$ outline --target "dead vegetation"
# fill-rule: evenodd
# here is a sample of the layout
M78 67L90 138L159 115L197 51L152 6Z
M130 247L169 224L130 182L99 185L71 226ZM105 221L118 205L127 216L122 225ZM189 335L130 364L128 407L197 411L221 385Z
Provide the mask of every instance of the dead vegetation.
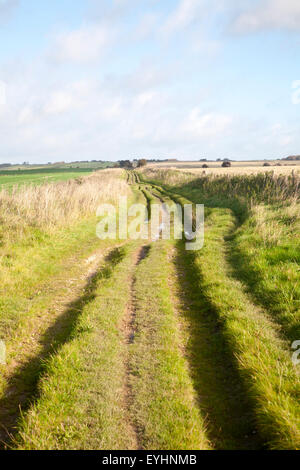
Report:
M89 216L96 213L96 209L101 202L114 202L120 194L128 194L128 187L125 180L120 177L123 170L102 170L89 176L54 184L46 184L38 186L30 186L14 187L11 191L3 189L0 192L0 238L11 239L15 240L27 232L27 228L45 229L49 230L68 225L73 222Z

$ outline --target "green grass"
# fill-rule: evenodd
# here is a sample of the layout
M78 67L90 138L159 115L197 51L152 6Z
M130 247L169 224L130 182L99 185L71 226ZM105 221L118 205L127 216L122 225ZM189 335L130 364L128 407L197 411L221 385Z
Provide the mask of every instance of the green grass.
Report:
M169 266L162 271L160 262L162 253L166 261L167 251L159 244L153 246L145 260L141 262L134 275L132 257L139 244L135 243L113 252L113 255L88 285L84 294L73 307L75 319L67 340L46 363L43 376L39 386L39 396L20 422L18 435L15 445L18 449L177 449L198 449L209 448L204 425L197 406L186 363L180 351L180 333L172 304L168 287ZM126 378L128 349L124 336L123 323L131 293L128 278L131 272L134 276L135 338L130 348L129 377ZM129 404L125 393L128 383L131 391ZM154 275L155 283L150 281Z
M231 229L234 221L228 211L216 208L206 222L206 241L205 248L196 255L196 264L200 273L202 290L207 300L216 312L220 321L224 326L224 334L233 355L236 359L239 372L254 403L255 422L260 435L268 448L283 449L300 449L300 436L299 419L300 415L299 398L299 378L291 360L291 356L286 343L281 340L276 325L272 322L267 313L256 307L246 293L243 285L232 276L231 270L226 260L227 254L224 238Z
M22 236L8 242L0 248L0 337L7 345L7 366L0 366L0 421L2 426L0 434L1 441L8 441L3 426L11 433L21 409L26 410L29 404L36 395L36 388L44 368L44 362L68 332L74 315L68 304L76 301L76 296L81 296L85 283L93 264L89 259L92 255L100 259L107 251L120 242L113 240L102 241L97 238L96 231L98 220L94 215L75 221L67 227L38 229L32 224ZM136 203L138 195L132 194L131 201Z
M237 387L229 380L229 393L243 408L242 401L246 400L246 422L257 434L257 445L273 449L300 449L299 375L291 360L291 351L284 337L292 338L298 327L298 289L293 282L299 278L299 268L295 238L297 231L297 220L281 202L281 209L274 203L269 212L270 221L264 212L263 219L266 226L258 228L261 221L253 209L245 203L247 194L243 195L244 201L211 195L207 198L195 181L192 189L190 184L174 186L173 193L169 184L166 193L182 204L192 200L199 203L207 202L205 232L205 248L192 254L181 252L181 258L187 274L187 283L191 282L189 300L195 305L192 320L196 323L196 313L198 308L200 325L194 324L196 331L195 336L202 344L211 329L212 339L207 354L198 352L195 358L203 359L202 370L212 363L213 350L217 355L224 350L224 360L220 357L216 365L226 368L226 357L235 376ZM241 445L243 413L239 413L242 420L231 421L232 431L228 431L225 408L220 395L213 393L214 376L210 368L203 378L195 366L195 378L201 386L199 393L208 397L203 406L203 411L209 414L208 433L219 448L237 448ZM276 224L284 225L279 238ZM216 432L222 422L224 426L218 436ZM245 392L237 392L239 387ZM219 394L222 388L219 382Z
M190 371L197 400L202 416L206 416L207 434L214 449L223 450L252 450L264 448L264 442L258 432L255 420L253 402L246 385L240 375L236 359L228 342L224 325L218 311L207 297L207 291L204 286L202 273L199 268L199 263L195 254L186 252L184 244L180 242L177 246L175 261L175 276L177 287L177 293L180 303L181 321L184 326L186 357L190 365Z
M172 264L168 256L171 246L161 242L152 245L145 259L136 266L132 256L139 246L139 242L127 244L108 261L87 286L83 294L67 313L72 320L64 340L56 349L54 354L46 360L39 382L38 394L35 403L30 406L19 424L17 440L14 446L20 449L190 449L206 449L210 447L205 431L204 421L199 411L188 368L182 349L181 334L168 283L172 272ZM133 344L127 338L130 328L135 332Z
M249 218L236 232L230 241L231 251L230 259L237 276L243 280L254 300L268 310L274 319L281 327L283 335L291 342L298 340L300 336L300 240L299 236L300 230L300 204L288 207L284 205L258 206L252 210Z
M32 231L25 239L13 244L13 252L8 246L0 259L0 279L1 283L0 294L1 298L0 303L1 316L0 325L0 335L3 340L7 341L17 327L23 315L27 319L32 307L36 312L40 307L34 305L43 299L48 283L54 276L58 276L64 270L66 259L70 258L79 262L80 258L86 257L101 245L95 234L97 219L93 217L88 220L82 221L66 229L59 230L50 235L46 233Z
M282 195L294 194L296 180L281 182L280 191L267 179L270 196L267 205L262 202L265 189L260 178L247 194L247 180L197 181L175 177L176 185L142 183L135 171L127 174L132 190L132 202L146 202L148 206L161 200L183 204L190 201L206 203L205 245L201 251L186 252L183 241L133 242L100 241L95 237L96 217L79 220L70 227L47 231L30 226L24 236L1 247L1 304L0 338L7 342L8 366L1 367L0 398L0 422L15 434L8 444L18 449L145 449L149 450L234 449L300 449L299 373L292 363L289 340L296 339L299 331L299 252L295 241L299 230L299 208L296 200L288 207ZM99 254L90 273L86 260L95 252ZM230 188L230 198L225 197Z
M137 269L135 279L135 338L131 352L132 391L133 395L132 413L137 427L140 431L142 448L168 450L209 449L210 445L206 435L206 428L198 407L186 360L182 351L183 345L178 321L170 294L168 279L172 273L170 259L168 259L168 246L163 242L152 244L147 257L140 264Z
M37 169L35 170L24 170L16 171L10 170L4 171L0 171L0 189L9 189L15 185L34 184L32 185L47 183L51 182L64 181L75 178L78 178L82 176L85 176L93 171L92 169L78 169L80 170L72 169L73 170L65 169Z
M267 310L281 327L283 336L291 342L300 339L300 256L300 222L299 181L296 177L274 178L270 175L246 176L208 179L202 178L195 178L191 181L185 182L187 175L182 175L178 172L171 172L171 176L180 182L173 189L169 184L165 187L172 192L176 191L179 203L182 196L196 203L202 203L211 208L221 207L230 209L235 216L235 222L231 232L228 236L227 243L229 254L228 259L233 269L236 278L242 280L253 300ZM161 177L163 181L167 180L169 171Z
M135 447L134 435L129 425L124 398L125 376L124 357L126 357L126 345L120 328L129 297L128 274L132 265L132 248L127 247L114 252L108 261L90 282L78 304L74 306L76 310L76 321L67 341L55 355L47 361L44 375L39 387L40 397L23 418L17 440L19 449L131 449Z
M39 164L17 165L3 166L3 171L13 171L11 172L20 171L51 171L68 171L73 168L75 171L82 170L92 171L101 169L110 168L114 166L114 162L104 162L98 161L94 162L90 161L78 161L80 162L61 163ZM0 172L2 170L0 164Z
M28 403L36 396L36 387L44 367L44 362L64 337L69 328L72 317L68 304L76 299L84 285L84 276L89 269L86 259L96 252L100 255L113 245L113 241L99 241L95 234L96 218L91 218L69 228L30 242L26 240L18 246L14 245L14 252L2 258L1 271L0 309L1 313L0 332L1 340L5 341L7 350L7 366L0 366L0 421L11 433L21 409L26 410ZM7 441L7 437L1 428L1 441Z

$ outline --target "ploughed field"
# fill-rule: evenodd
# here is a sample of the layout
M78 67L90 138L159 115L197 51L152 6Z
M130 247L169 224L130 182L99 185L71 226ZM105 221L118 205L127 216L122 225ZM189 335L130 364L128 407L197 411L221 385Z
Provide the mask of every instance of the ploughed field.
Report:
M299 370L295 342L300 340L300 239L299 177L295 174L289 176L268 174L217 177L154 167L138 171L104 170L72 180L1 192L0 301L0 339L6 343L6 364L0 365L0 440L4 449L137 449L154 450L235 449L300 449ZM205 240L202 249L187 251L185 239L163 239L160 219L151 235L148 231L155 203L179 208L191 204L205 204ZM102 203L118 206L118 196L127 196L129 204L140 204L148 211L141 215L140 230L150 235L141 239L100 239L96 237L97 207Z

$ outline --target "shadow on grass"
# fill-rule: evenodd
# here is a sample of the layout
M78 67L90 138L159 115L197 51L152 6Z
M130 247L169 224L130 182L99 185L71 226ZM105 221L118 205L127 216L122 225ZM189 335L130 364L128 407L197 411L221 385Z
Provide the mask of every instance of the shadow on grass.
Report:
M252 402L248 390L239 373L236 360L226 340L226 329L215 308L211 303L206 294L201 273L196 263L197 253L185 251L183 243L179 242L177 248L176 269L181 289L180 295L181 309L189 325L189 339L186 354L190 367L191 375L198 398L198 402L202 415L206 418L208 436L216 449L246 449L263 449L263 444L257 432Z
M66 309L46 331L39 341L42 348L39 354L31 358L15 371L14 375L10 379L5 395L0 401L0 449L9 449L14 444L14 437L17 430L18 421L39 397L38 383L41 378L47 369L47 359L59 352L63 345L72 339L77 322L85 306L94 300L98 282L102 279L107 279L111 277L114 267L118 265L123 259L126 253L124 248L118 248L113 250L105 259L105 266L101 269L89 277L83 291L82 295L68 305Z
M254 303L258 304L267 311L277 324L281 327L279 331L283 339L291 341L297 340L300 336L300 326L297 320L296 312L287 313L282 310L282 292L276 285L279 281L274 281L273 287L267 287L262 272L251 266L253 261L252 256L247 254L240 249L236 240L235 232L227 238L227 250L226 255L227 261L231 268L231 273L232 277L242 282L245 287L246 291ZM291 258L287 261L293 261ZM295 306L297 301L295 298Z
M190 200L195 203L204 203L206 208L206 217L215 208L219 208L230 209L235 216L235 224L230 233L225 239L227 247L226 258L231 270L230 275L235 279L242 282L247 293L254 303L262 307L267 310L281 328L281 332L282 338L291 341L298 339L300 335L300 327L296 316L292 313L288 314L284 313L280 307L281 297L281 291L276 287L276 283L274 280L274 288L267 289L262 273L257 269L251 267L252 261L252 257L240 249L237 242L236 237L237 230L246 222L250 215L250 211L245 201L229 197L207 197L200 193L196 180L187 184L173 188L163 185L161 187L162 192L168 193L171 197L175 190L177 194ZM294 262L296 258L294 250L292 254L288 253L282 247L280 252L278 247L275 249L273 264L284 262ZM270 265L271 250L270 249L269 260Z

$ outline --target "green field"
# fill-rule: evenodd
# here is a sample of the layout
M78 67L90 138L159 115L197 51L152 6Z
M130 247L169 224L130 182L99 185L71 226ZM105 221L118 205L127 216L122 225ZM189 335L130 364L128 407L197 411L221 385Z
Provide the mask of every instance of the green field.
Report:
M39 169L17 170L10 170L0 171L0 189L3 188L8 189L15 185L34 184L34 185L46 183L50 183L58 181L65 181L71 179L80 177L92 173L93 169L89 168L73 169L52 169Z

